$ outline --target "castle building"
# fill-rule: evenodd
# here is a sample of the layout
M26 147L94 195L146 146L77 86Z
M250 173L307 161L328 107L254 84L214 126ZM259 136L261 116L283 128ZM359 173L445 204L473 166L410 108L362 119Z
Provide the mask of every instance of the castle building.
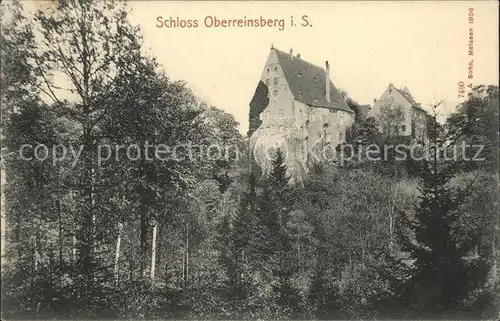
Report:
M324 149L313 154L312 150L321 146L332 152L337 145L345 141L346 130L354 123L354 114L338 90L331 81L329 75L331 69L327 60L324 69L301 58L300 54L294 55L292 49L287 53L272 47L261 75L259 84L250 104L250 146L255 160L260 165L264 172L268 171L275 152L278 148L285 153L288 171L293 181L301 181L310 169L312 163L325 160Z
M381 126L380 130L383 132L387 132L388 128L384 128L387 126L382 119L384 119L384 111L384 107L397 108L401 108L404 118L390 125L399 127L397 128L392 128L392 133L396 132L398 136L409 137L416 139L426 139L426 125L427 113L421 106L421 104L417 103L406 86L400 89L396 88L391 82L379 99L375 101L370 111L370 116L376 118Z

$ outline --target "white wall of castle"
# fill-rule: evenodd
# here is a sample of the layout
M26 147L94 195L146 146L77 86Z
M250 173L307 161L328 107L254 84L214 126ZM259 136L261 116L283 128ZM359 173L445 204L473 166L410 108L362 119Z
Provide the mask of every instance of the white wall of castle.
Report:
M393 88L388 87L382 95L373 105L370 111L370 116L380 120L380 112L382 107L389 104L391 107L400 106L404 114L404 120L400 123L400 127L399 131L402 136L410 136L412 132L412 120L415 125L415 133L417 137L425 137L426 127L426 120L424 112L412 106L412 105L403 95Z
M256 161L266 173L271 169L271 161L277 148L281 149L286 155L287 168L292 181L301 181L308 171L307 160L312 154L308 152L315 144L320 145L320 141L327 142L332 146L331 151L339 144L345 141L346 130L350 127L354 120L354 114L340 110L310 106L301 101L294 98L289 88L275 52L271 51L261 76L260 80L268 86L269 91L268 95L269 101L268 105L260 115L262 123L250 138L250 146Z

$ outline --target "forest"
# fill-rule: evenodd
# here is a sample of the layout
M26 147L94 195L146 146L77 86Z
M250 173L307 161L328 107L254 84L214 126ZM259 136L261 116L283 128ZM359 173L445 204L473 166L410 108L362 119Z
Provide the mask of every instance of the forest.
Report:
M316 163L302 184L290 184L283 152L277 150L270 173L261 173L248 149L248 139L239 133L239 125L232 115L199 99L185 82L171 80L157 60L144 50L141 30L129 22L127 4L117 1L72 0L57 2L33 14L24 9L21 1L1 4L1 122L2 168L6 177L2 200L7 229L2 259L2 319L384 319L492 319L500 313L499 232L498 124L499 86L478 84L443 124L435 119L441 104L436 103L427 122L428 135L434 149L433 157L401 161L392 156L377 163L358 159L342 164ZM114 158L98 163L97 146L125 146L130 144L220 146L235 146L239 157L188 157L186 148L179 159L137 158ZM393 144L399 137L380 133L376 119L357 119L345 139L359 150L371 144ZM17 152L25 145L82 146L78 161L49 152L43 160L19 160ZM440 157L459 142L482 146L483 161ZM358 102L345 96L354 112ZM25 156L33 156L34 149L25 149Z

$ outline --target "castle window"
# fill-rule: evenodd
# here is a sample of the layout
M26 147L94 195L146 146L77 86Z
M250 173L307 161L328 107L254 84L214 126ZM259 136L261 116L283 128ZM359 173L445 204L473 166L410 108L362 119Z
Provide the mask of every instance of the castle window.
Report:
M270 70L269 71L269 67L266 71L268 74Z
M401 128L402 132L405 132L406 130L406 125L402 125Z
M273 91L273 96L277 97L276 96L278 95L278 91L276 90Z
M276 85L278 84L278 79L276 76L273 80L273 84Z
M324 123L323 127L326 128L330 127L329 126L329 124L328 123Z
M320 102L318 98L314 98L313 102L315 103L319 103Z
M279 109L278 111L278 115L279 117L283 117L284 116L283 109Z
M268 87L270 84L270 79L266 79L265 83Z

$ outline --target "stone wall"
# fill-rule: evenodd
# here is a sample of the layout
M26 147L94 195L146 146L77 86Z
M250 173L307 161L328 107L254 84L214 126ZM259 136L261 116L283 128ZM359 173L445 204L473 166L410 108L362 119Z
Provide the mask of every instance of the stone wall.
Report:
M344 111L309 106L302 102L295 99L290 91L275 52L271 51L261 76L261 81L268 86L269 103L259 116L263 123L253 133L250 138L250 146L255 160L261 166L263 173L267 173L271 168L271 162L278 148L285 153L288 170L292 181L300 183L308 172L311 156L308 149L325 144L330 144L334 148L345 140L346 129L354 122L354 114Z
M370 112L370 116L376 118L378 121L380 116L381 107L385 105L397 106L401 107L404 113L404 120L399 125L405 127L400 127L399 131L402 136L410 136L412 127L413 108L411 103L395 89L391 89L389 86L386 90L378 100L374 103Z

